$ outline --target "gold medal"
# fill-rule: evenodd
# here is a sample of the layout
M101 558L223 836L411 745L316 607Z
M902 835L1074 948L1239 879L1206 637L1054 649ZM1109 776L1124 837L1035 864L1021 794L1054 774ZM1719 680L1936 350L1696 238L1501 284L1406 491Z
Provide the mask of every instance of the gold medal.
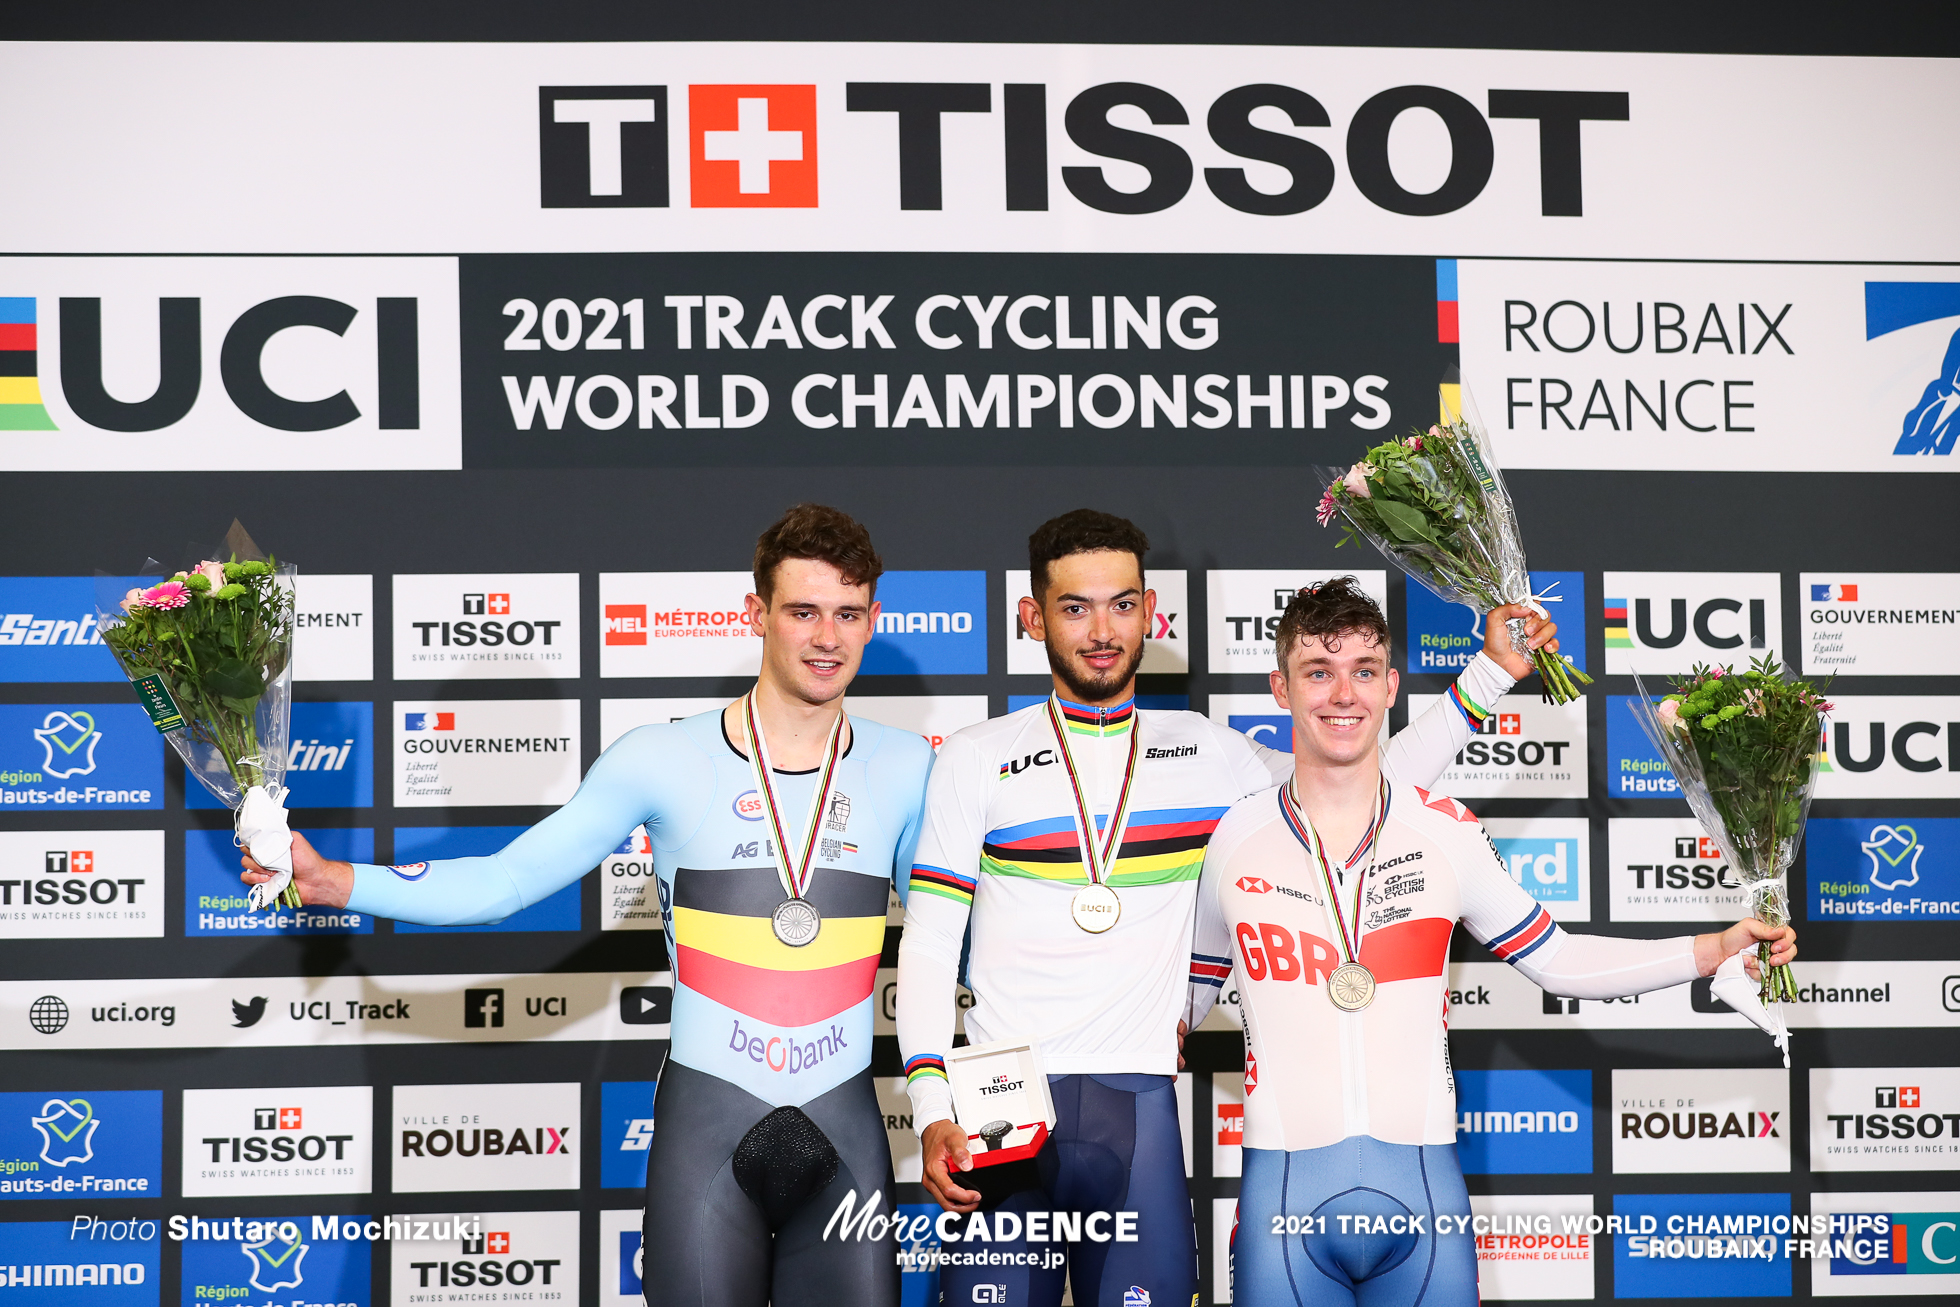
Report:
M1078 890L1072 898L1070 908L1073 920L1083 931L1099 934L1112 928L1120 918L1121 902L1115 891L1105 884L1092 882Z
M1114 811L1110 814L1105 837L1099 845L1056 695L1052 692L1045 706L1070 783L1076 808L1078 841L1088 882L1071 899L1070 910L1074 923L1087 933L1101 934L1114 926L1120 917L1122 903L1113 889L1106 882L1116 863L1127 823L1128 809L1139 756L1140 714L1133 708L1130 729L1130 747Z

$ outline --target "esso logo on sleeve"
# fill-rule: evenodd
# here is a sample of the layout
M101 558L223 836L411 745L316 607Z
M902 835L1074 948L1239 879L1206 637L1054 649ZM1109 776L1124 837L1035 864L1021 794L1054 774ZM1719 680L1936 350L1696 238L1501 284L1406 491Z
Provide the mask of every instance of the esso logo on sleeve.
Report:
M762 821L764 813L763 802L758 791L750 790L740 795L733 801L732 809L739 818L749 821Z

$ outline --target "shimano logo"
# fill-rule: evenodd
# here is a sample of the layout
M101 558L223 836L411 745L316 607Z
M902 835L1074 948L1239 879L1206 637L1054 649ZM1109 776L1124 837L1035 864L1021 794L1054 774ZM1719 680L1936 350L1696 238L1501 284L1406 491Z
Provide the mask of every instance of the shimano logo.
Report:
M1145 748L1145 758L1151 760L1180 758L1197 756L1199 750L1197 745L1192 744L1169 748Z

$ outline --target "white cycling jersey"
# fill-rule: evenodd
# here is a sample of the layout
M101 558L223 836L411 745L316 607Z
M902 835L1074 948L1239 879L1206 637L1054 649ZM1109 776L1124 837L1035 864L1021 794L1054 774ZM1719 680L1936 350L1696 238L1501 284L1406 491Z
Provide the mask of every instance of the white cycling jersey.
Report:
M1284 783L1240 801L1219 825L1209 847L1198 897L1193 957L1227 955L1235 962L1247 1043L1244 1144L1257 1149L1308 1150L1362 1135L1396 1144L1454 1144L1456 1137L1455 1091L1447 1044L1449 942L1458 920L1497 956L1552 993L1581 998L1621 997L1685 982L1697 976L1692 937L1652 940L1566 935L1508 872L1479 820L1457 800L1390 779L1387 807L1371 850L1344 871L1333 857L1346 916L1353 917L1354 875L1363 877L1359 959L1377 982L1372 1003L1355 1013L1338 1010L1328 996L1328 976L1342 961L1341 930L1328 910L1322 872L1284 812L1291 800ZM1219 993L1217 984L1194 975L1186 1017L1195 1028Z
M1091 936L1073 923L1069 900L1085 883L1073 793L1043 704L961 730L946 740L933 767L899 955L897 1027L918 1129L953 1115L942 1059L951 1045L957 972L971 926L967 981L976 1001L964 1019L969 1040L1034 1039L1049 1073L1174 1074L1177 1060L1176 1028L1190 979L1225 975L1229 949L1216 947L1211 958L1192 957L1193 896L1213 830L1235 802L1291 773L1292 760L1194 712L1135 710L1132 702L1105 711L1064 704L1072 748L1099 835L1116 800L1133 728L1140 731L1138 767L1123 840L1109 882L1122 901L1119 922L1107 932ZM1513 682L1496 662L1480 653L1436 706L1388 742L1383 767L1391 775L1433 782Z

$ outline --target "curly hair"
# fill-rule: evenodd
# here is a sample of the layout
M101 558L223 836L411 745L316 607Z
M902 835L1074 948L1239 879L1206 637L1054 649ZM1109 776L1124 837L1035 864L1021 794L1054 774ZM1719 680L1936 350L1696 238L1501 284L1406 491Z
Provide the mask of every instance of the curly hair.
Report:
M865 527L843 511L811 502L792 506L758 538L753 563L754 592L767 604L772 602L776 566L788 559L809 559L831 564L848 585L868 585L875 597L876 583L885 568Z
M1280 620L1276 636L1276 655L1281 672L1287 671L1287 661L1295 645L1308 635L1319 640L1330 652L1337 652L1344 636L1357 633L1367 644L1380 646L1386 656L1390 638L1389 624L1378 603L1361 589L1357 578L1349 574L1300 589L1290 600Z
M1140 575L1150 542L1143 531L1127 519L1089 508L1080 508L1051 519L1037 528L1029 537L1030 580L1033 596L1039 601L1045 594L1049 581L1049 565L1055 561L1079 553L1106 550L1129 552L1136 556Z

